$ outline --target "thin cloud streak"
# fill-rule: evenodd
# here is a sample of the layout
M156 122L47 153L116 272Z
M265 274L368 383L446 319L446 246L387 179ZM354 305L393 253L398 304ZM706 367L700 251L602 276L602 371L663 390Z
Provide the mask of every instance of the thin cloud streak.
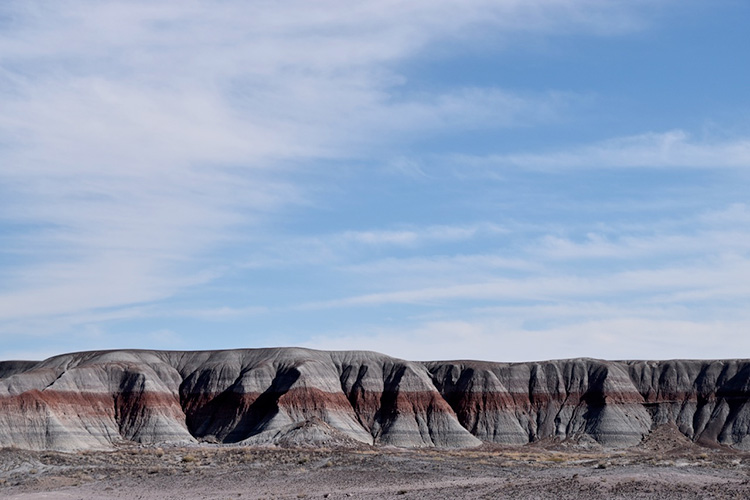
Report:
M450 225L431 226L415 229L368 231L348 231L338 236L332 237L367 245L403 245L407 246L445 241L466 241L483 234L498 234L508 232L497 224L485 223L484 224Z
M483 300L494 301L551 301L590 297L617 297L623 294L637 294L650 297L661 302L675 302L687 300L690 296L697 300L750 297L750 286L746 280L750 278L750 260L743 259L701 266L689 266L598 275L591 277L572 275L510 279L495 279L487 282L460 284L368 294L327 301L306 303L298 307L303 310L363 306L380 306L388 304L437 304L446 302Z
M615 138L598 143L555 152L497 155L482 157L473 157L461 156L454 159L475 167L496 168L518 168L547 171L567 169L655 168L738 169L750 168L750 138L695 140L684 130L674 130L661 133L650 133L627 137Z
M357 328L357 334L343 330L314 336L306 346L324 349L340 349L352 344L368 350L387 345L392 354L411 359L437 359L449 351L453 357L509 361L586 356L612 359L697 357L706 358L730 358L750 348L740 333L750 328L750 315L744 305L750 297L750 236L747 230L748 211L746 205L734 204L726 208L698 214L691 219L657 220L644 226L610 227L603 234L590 233L582 240L542 235L522 252L535 267L519 266L511 276L506 268L492 266L490 260L459 255L420 260L412 267L412 258L380 260L369 263L376 272L366 274L369 286L386 291L304 304L302 310L349 308L361 311L394 305L414 305L413 313L396 328L367 323ZM403 287L404 283L431 282L443 285L418 288ZM354 269L368 270L367 262ZM484 281L475 281L478 275L485 275Z
M362 262L343 270L367 277L370 288L383 289L387 291L303 304L302 309L368 306L405 303L420 304L476 300L565 300L590 296L618 297L635 294L662 302L685 300L692 296L706 300L746 297L750 292L746 278L750 276L750 234L741 224L747 217L747 207L735 205L724 211L697 215L692 222L678 220L670 231L669 221L661 221L662 232L655 234L646 227L639 232L630 232L612 226L605 234L588 233L582 241L542 234L536 242L506 255L499 253L495 255L436 255L430 258L393 258ZM404 287L404 283L432 283L423 287ZM525 259L510 259L511 255L526 255ZM691 226L690 232L684 232L684 226Z

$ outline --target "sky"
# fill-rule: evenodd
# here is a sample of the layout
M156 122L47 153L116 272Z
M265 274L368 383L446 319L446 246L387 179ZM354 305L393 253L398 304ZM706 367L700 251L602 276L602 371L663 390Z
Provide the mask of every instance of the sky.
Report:
M185 350L296 346L335 350L364 349L413 360L466 359L517 361L588 357L609 359L750 358L750 33L750 2L743 0L364 0L360 1L162 0L5 0L0 3L0 359L39 359L69 351L127 348Z

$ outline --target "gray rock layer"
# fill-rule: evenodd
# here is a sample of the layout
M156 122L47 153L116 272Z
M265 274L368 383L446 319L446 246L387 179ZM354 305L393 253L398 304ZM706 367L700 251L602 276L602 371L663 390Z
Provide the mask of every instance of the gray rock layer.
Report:
M744 449L750 448L750 361L608 361L581 359L529 363L449 362L410 362L371 352L328 352L293 348L189 352L127 350L65 354L39 362L17 361L0 362L0 446L33 449L108 449L120 443L191 443L202 441L248 445L337 445L382 444L406 447L473 447L485 442L520 445L543 439L594 441L611 448L636 445L656 427L672 423L690 440L707 445L725 444Z

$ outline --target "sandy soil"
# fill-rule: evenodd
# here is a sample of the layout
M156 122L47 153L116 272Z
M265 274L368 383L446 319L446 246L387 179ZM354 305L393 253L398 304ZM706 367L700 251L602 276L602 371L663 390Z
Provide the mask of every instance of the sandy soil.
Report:
M57 499L169 499L350 498L355 499L398 498L637 498L750 498L750 454L724 449L708 449L672 443L667 439L656 445L648 443L636 450L611 452L558 446L528 446L520 448L487 447L465 451L424 450L420 451L380 448L342 449L256 449L214 446L155 448L129 446L110 452L84 452L76 453L34 452L6 449L0 450L0 498L19 500Z

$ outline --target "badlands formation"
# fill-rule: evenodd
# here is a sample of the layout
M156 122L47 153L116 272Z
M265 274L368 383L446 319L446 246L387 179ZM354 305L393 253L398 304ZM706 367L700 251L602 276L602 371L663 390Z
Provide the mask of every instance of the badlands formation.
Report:
M40 362L18 361L0 362L0 446L36 450L108 449L130 442L149 444L231 443L241 445L335 446L390 445L409 448L470 448L486 442L507 445L562 441L616 448L638 445L658 428L677 428L688 440L708 446L727 445L740 449L750 449L750 361L606 361L586 359L520 363L498 363L471 361L411 362L372 352L330 352L293 348L191 352L122 350L76 353L57 356Z

